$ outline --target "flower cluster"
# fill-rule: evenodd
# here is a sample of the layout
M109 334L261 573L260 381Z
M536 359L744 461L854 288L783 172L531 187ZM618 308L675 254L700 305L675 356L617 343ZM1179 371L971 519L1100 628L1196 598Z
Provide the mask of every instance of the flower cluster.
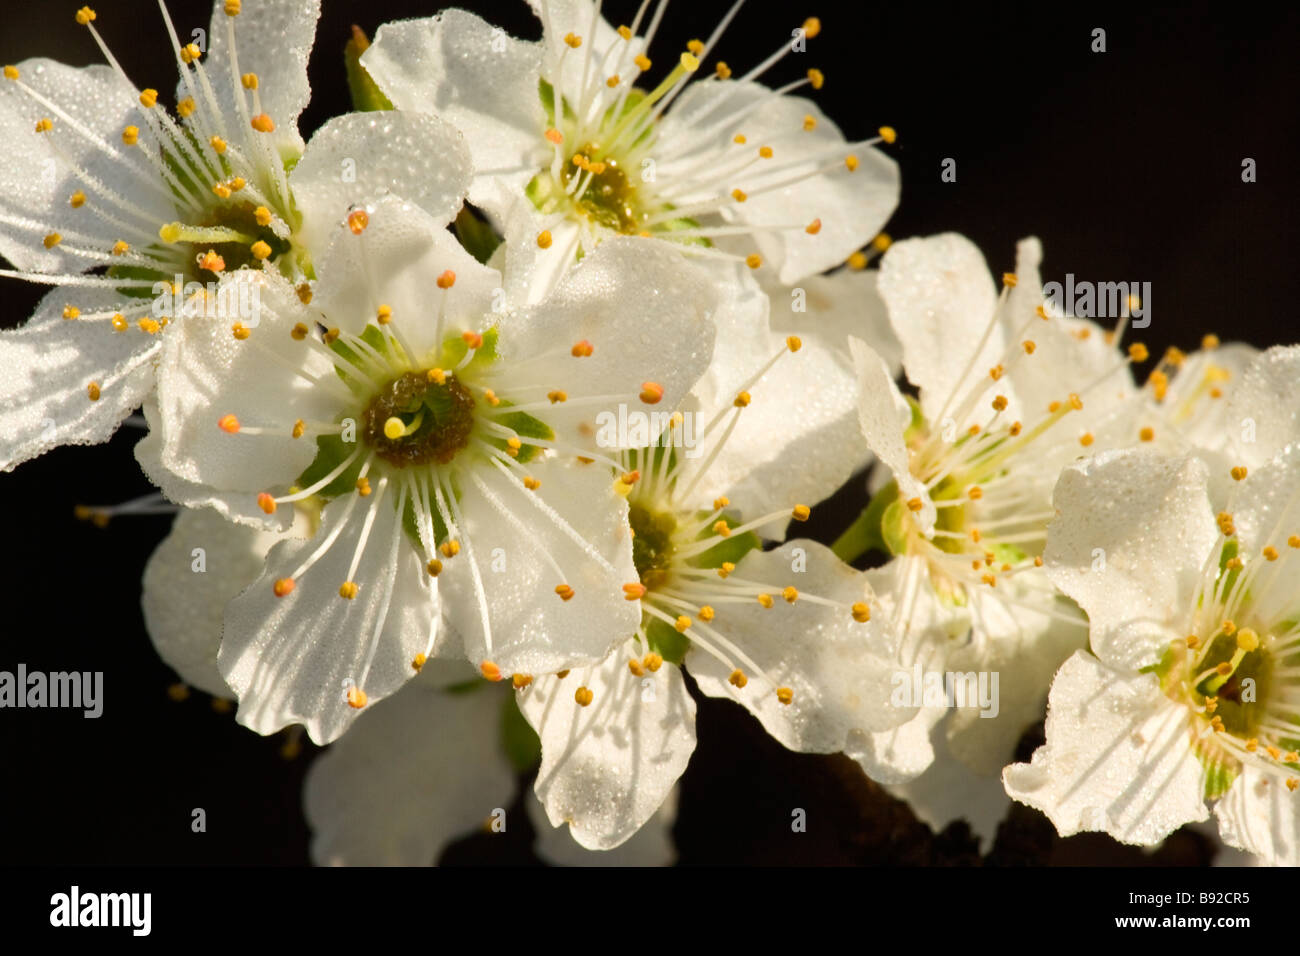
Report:
M0 118L13 158L0 172L0 276L52 287L25 326L0 334L0 463L6 471L60 444L104 442L137 407L147 428L135 457L177 519L143 575L145 619L158 652L191 686L238 702L238 722L263 735L298 726L327 750L308 776L306 807L319 863L423 863L510 801L518 772L536 768L532 812L545 854L559 862L665 862L679 776L696 749L695 692L738 702L784 747L847 755L935 826L963 817L987 838L1012 798L1043 810L1064 835L1088 828L1147 845L1215 810L1223 840L1272 862L1300 862L1300 590L1300 348L1171 350L1138 382L1149 352L1117 328L1062 314L1043 294L1038 240L1024 239L999 283L971 242L953 233L893 242L881 230L899 200L893 128L850 142L813 101L821 71L775 89L763 82L771 66L806 51L823 27L809 18L744 73L722 60L738 5L684 51L653 42L665 4L642 3L627 23L608 22L593 0L532 0L542 39L524 42L464 10L386 25L348 48L356 111L330 119L306 143L298 133L319 0L217 0L205 44L185 43L160 3L180 78L172 107L125 75L85 6L76 13L107 64L74 69L40 57L3 67ZM830 547L796 534L815 506L870 469L870 504ZM1027 764L1012 760L1047 703L1046 742Z

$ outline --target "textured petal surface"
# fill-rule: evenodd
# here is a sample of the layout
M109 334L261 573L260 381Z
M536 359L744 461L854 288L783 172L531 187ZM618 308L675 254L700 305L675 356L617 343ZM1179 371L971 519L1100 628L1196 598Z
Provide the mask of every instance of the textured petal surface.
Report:
M438 601L416 552L406 538L393 498L386 496L381 482L369 500L351 496L331 502L323 511L321 527L311 540L281 542L270 551L262 575L228 606L218 667L239 698L238 721L261 734L268 734L294 723L303 723L313 741L324 745L341 735L362 712L348 703L349 688L360 687L371 706L397 690L416 674L411 664L417 654L424 653L439 615ZM358 500L365 501L373 520L356 575L357 594L351 601L340 597L340 585L349 580L349 565L362 543L365 526L362 509L349 510ZM283 598L273 593L273 582L291 576L307 558L338 532L329 547Z
M652 817L669 796L695 748L695 704L687 692L679 667L666 663L655 672L638 677L629 670L628 660L641 657L638 645L630 640L597 665L572 671L564 678L540 677L520 695L520 708L542 740L542 762L534 789L553 827L568 823L573 839L588 849L610 849L624 843ZM574 698L581 686L592 692L591 703L582 707Z
M515 773L501 751L503 705L512 706L502 689L479 685L466 692L452 693L441 689L430 679L435 668L431 662L425 675L412 681L390 699L366 710L351 730L313 763L305 784L304 809L313 832L311 855L316 865L409 866L434 864L447 844L471 832L511 803L516 787Z
M1031 763L1009 765L1003 777L1009 796L1045 812L1063 837L1083 831L1102 831L1127 844L1153 845L1182 825L1209 817L1202 796L1202 768L1189 746L1186 713L1161 695L1154 674L1131 675L1115 671L1084 652L1078 652L1061 668L1052 684L1046 728L1047 743L1036 751Z
M1139 667L1155 662L1176 633L1186 615L1193 607L1202 567L1218 537L1206 491L1205 466L1195 459L1166 457L1150 451L1107 452L1064 470L1053 495L1058 517L1050 524L1044 558L1051 580L1090 616L1092 650L1104 661L1118 667Z
M134 328L115 334L106 321L83 319L67 320L62 317L65 305L74 304L84 313L115 308L121 298L110 291L54 290L43 298L32 318L21 328L0 332L0 471L4 471L62 444L94 444L108 440L126 416L143 401L154 385L154 361L160 341ZM98 399L91 400L90 384L98 386Z
M296 204L303 217L302 240L310 249L324 249L334 227L345 219L351 207L392 195L411 201L440 223L449 222L463 203L471 178L471 158L463 138L455 128L435 116L414 112L390 111L382 112L352 113L332 118L315 133L289 179Z
M566 826L553 827L547 817L544 805L537 799L526 800L526 808L536 834L535 849L540 857L555 866L610 867L651 867L670 866L676 861L677 853L672 834L676 818L678 789L674 788L659 808L627 841L609 850L596 851L588 850L576 841Z

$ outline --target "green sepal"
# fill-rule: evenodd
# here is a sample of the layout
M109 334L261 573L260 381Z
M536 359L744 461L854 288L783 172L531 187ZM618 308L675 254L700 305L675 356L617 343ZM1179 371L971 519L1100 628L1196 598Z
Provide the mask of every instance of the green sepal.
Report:
M344 56L347 81L354 111L368 111L393 110L393 104L380 90L374 80L360 63L360 56L370 47L370 40L360 27L353 25L352 34L344 49Z
M677 631L675 627L659 619L648 615L644 618L647 641L650 650L660 654L664 660L680 666L691 643L687 636Z
M486 264L503 240L486 220L478 215L468 206L463 206L456 216L453 226L456 235L462 246L481 264Z

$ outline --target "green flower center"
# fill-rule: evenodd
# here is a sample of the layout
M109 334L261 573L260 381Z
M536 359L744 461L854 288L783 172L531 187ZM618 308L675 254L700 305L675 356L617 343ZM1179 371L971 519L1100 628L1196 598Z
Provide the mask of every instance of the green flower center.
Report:
M672 567L676 548L673 536L678 524L676 516L671 512L651 510L640 504L632 503L629 508L629 521L633 534L633 560L640 582L650 590L665 583Z
M361 437L383 460L398 467L448 463L468 445L475 420L475 401L469 389L452 374L446 374L441 383L431 380L427 371L412 371L393 379L374 397L363 413L360 428Z

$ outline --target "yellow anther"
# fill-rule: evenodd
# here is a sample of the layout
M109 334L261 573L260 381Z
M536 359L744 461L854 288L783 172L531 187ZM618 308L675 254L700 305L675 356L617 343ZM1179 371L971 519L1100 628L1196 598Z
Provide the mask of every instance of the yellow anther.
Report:
M806 19L802 27L805 36L809 39L815 38L820 33L821 25L819 18L815 17L811 17Z
M1200 640L1198 636L1193 634L1185 638L1185 643L1188 649L1195 649L1199 646Z
M237 322L232 325L232 333L235 339L240 341L247 340L251 334L251 330L241 322Z
M256 131L263 133L269 133L274 131L276 125L268 114L263 113L255 116L250 120L250 126Z
M705 45L700 39L693 39L687 42L687 47L690 52L697 57L703 55L705 49Z
M791 516L794 521L804 522L808 520L811 512L809 506L801 504L796 504L792 510Z
M855 602L851 607L851 615L854 620L859 623L864 623L870 620L870 608L865 602Z
M1236 642L1237 646L1240 650L1248 653L1257 650L1260 645L1260 639L1257 633L1253 629L1246 627L1237 631L1236 636Z
M512 685L515 690L521 690L530 685L533 681L533 676L522 673L514 673L512 676Z
M717 61L715 64L715 72L718 78L723 80L728 79L732 76L732 72L728 65L723 61Z
M191 43L181 47L180 51L180 57L183 63L187 64L191 64L199 60L203 52L197 44Z
M1143 343L1139 342L1133 342L1128 347L1128 354L1130 359L1134 362L1139 363L1147 361L1149 357L1149 351Z
M783 705L787 705L791 704L793 697L793 692L791 688L787 687L777 687L776 694L779 702Z
M799 599L799 591L793 586L787 586L782 591L782 598L788 603L793 604Z
M101 396L101 389L99 384L95 382L90 382L87 387L87 393L90 401L98 401Z
M774 152L770 146L764 145L759 147L758 152L759 158L769 159L773 157Z
M220 199L228 199L231 194L231 190L228 185L221 183L216 183L212 186L212 190Z
M257 502L260 510L269 515L274 514L277 509L277 503L273 496L266 492L261 492L257 497Z
M1008 399L1002 395L997 395L992 402L992 406L995 411L1002 411L1006 409L1008 405Z
M812 235L817 235L821 230L822 224L820 218L816 218L805 227L805 233Z
M745 262L748 267L755 270L759 268L762 264L762 259L760 255L756 253L752 253L746 257Z
M733 402L733 405L738 408L743 408L748 406L751 402L751 397L749 393L744 391L738 393Z
M250 245L250 251L253 257L259 260L264 260L270 257L272 250L270 246L265 241L259 240Z
M1081 446L1088 447L1092 445L1095 439L1093 434L1090 432L1085 432L1079 439Z
M94 10L88 6L84 6L75 13L75 19L78 24L83 26L87 25L92 21L96 19L96 14Z
M774 605L774 600L770 594L765 593L761 593L757 596L757 600L760 605L766 609L771 609Z
M540 487L540 481L534 477L530 476L526 476L523 480L523 483L526 489L531 490L535 490Z
M439 385L445 385L447 377L447 373L442 368L433 368L428 371L426 376L429 381Z
M480 671L483 677L490 681L496 682L502 680L502 674L498 665L490 660L485 660L480 663Z
M1044 305L1041 304L1035 307L1035 314L1040 318L1045 321L1049 320L1049 316L1045 309Z
M62 309L62 317L66 320L74 320L80 315L80 311L76 306L68 305Z
M62 240L61 233L53 232L48 234L43 238L42 243L47 250L56 247Z
M218 419L218 428L229 434L237 434L241 427L238 418L233 414L227 414Z
M747 138L742 134L737 133L733 138L733 143L740 145L744 145L747 141Z
M259 79L256 73L246 73L241 76L241 83L244 88L250 90L256 90L259 86Z
M425 654L421 653L417 653L411 663L412 669L418 673L422 671L423 666L427 663L427 658Z
M712 525L713 532L719 536L724 537L729 537L732 532L728 523L725 519L720 519Z
M120 313L116 313L112 316L111 325L115 332L124 332L128 328L128 324L124 316Z
M196 106L194 99L191 97L186 97L177 102L177 113L182 118L187 118L195 112Z
M557 129L553 127L546 129L544 137L554 145L559 145L563 143L563 134Z
M742 190L738 188L732 190L731 196L737 203L743 203L748 199L747 194Z
M681 68L688 72L695 72L700 67L700 62L696 56L689 52L683 52L680 57L679 62Z
M455 539L450 539L440 546L440 550L444 557L451 558L459 554L460 550L459 542Z
M1234 466L1230 472L1232 478L1236 481L1242 481L1247 477L1248 469L1244 466Z
M883 126L878 129L878 134L883 142L887 144L893 144L897 138L896 130L892 127L888 126Z
M562 390L553 390L547 393L548 400L553 404L565 402L568 398L567 393Z
M715 616L715 610L712 606L704 605L700 607L698 614L699 618L706 622L711 622Z
M17 80L20 75L19 71L14 65L6 65L3 69L4 78L11 80Z
M730 504L729 498L725 496L720 496L713 500L713 506L715 510L721 510L729 506Z
M635 658L631 658L628 662L629 671L636 677L641 677L645 675L645 670L641 662Z
M1036 349L1036 343L1032 340L1026 340L1021 344L1026 354L1032 355Z
M385 304L378 306L376 314L376 320L378 324L383 325L389 324L392 319L392 307Z
M616 74L609 76L606 80L606 84L610 89L615 88L619 85L620 77Z
M1300 535L1292 535L1288 537L1287 542L1288 546L1294 549L1300 549Z
M589 706L594 698L593 692L585 686L581 686L576 691L574 697L577 704L583 707Z
M231 17L238 16L241 11L241 0L224 0L224 11L227 16Z
M906 502L906 505L909 510L913 512L919 512L924 507L924 503L920 497L913 497Z
M730 575L735 569L735 564L731 562L724 562L717 571L719 577L724 579Z
M178 682L169 686L167 690L168 697L174 702L182 702L190 697L190 691L188 686L182 682Z
M264 206L258 206L254 211L254 216L255 220L259 226L265 227L270 224L272 217L270 210Z
M747 685L748 681L747 677L741 669L734 669L728 679L729 683L739 689L743 688Z
M847 260L846 263L851 270L858 271L865 269L868 264L868 259L864 253L859 251L851 254Z
M297 419L292 427L291 434L294 439L301 438L305 434L306 426L305 422L301 419Z
M1082 410L1083 404L1081 397L1076 393L1071 393L1068 397L1067 401L1071 409L1076 410Z
M566 602L572 599L575 593L573 588L566 584L560 584L555 587L555 592L561 599L561 600Z
M294 325L290 332L291 337L298 341L303 341L309 333L308 327L303 323L299 322Z
M679 615L674 622L675 629L680 633L686 632L690 627L692 622L690 617L683 615Z
M627 25L620 25L617 29L618 34L623 40L630 41L634 35L632 31Z
M575 49L581 46L582 41L581 37L569 31L564 37L564 41L570 48Z
M1139 432L1139 439L1143 442L1149 442L1153 441L1155 436L1154 429L1148 426L1149 427L1143 427Z
M807 77L814 90L820 90L824 84L824 75L819 69L813 68L807 71Z
M642 662L645 668L652 672L656 672L662 666L663 660L662 656L656 652L651 652L644 657Z
M358 592L358 585L354 582L346 581L339 587L339 594L343 599L351 600L355 598Z
M403 437L406 432L406 426L400 417L392 416L387 419L383 426L383 432L386 438L395 441Z
M354 686L348 689L346 697L348 705L354 709L361 709L365 707L367 703L367 696L364 691Z
M991 587L996 587L996 576L991 573L986 573L981 575L981 581Z
M859 167L859 158L855 155L851 154L846 156L844 161L847 169L851 172L856 171Z
M426 564L426 572L432 577L437 577L443 569L443 565L442 561L436 558L431 558Z
M456 279L456 274L453 270L447 269L442 272L436 279L436 284L438 288L444 291L454 286Z
M159 321L147 317L139 320L137 324L140 329L144 332L151 335L155 335L160 331L162 327Z
M1201 345L1203 350L1213 350L1218 348L1221 344L1218 336L1213 334L1208 334L1203 337Z
M658 383L651 381L647 381L642 383L641 389L639 393L639 398L643 403L652 405L660 402L664 395L664 387Z
M237 192L243 189L247 184L244 178L237 176L228 181L228 187L231 192Z
M522 441L516 436L512 436L506 440L507 451L512 457L516 457L522 448Z
M552 244L552 236L549 230L543 230L537 235L536 242L539 248L544 249L548 249Z
M1229 662L1225 661L1217 665L1215 669L1218 674L1225 677L1230 676L1234 670L1232 666Z
M355 481L354 486L359 496L363 497L367 497L373 492L368 477L362 476Z

